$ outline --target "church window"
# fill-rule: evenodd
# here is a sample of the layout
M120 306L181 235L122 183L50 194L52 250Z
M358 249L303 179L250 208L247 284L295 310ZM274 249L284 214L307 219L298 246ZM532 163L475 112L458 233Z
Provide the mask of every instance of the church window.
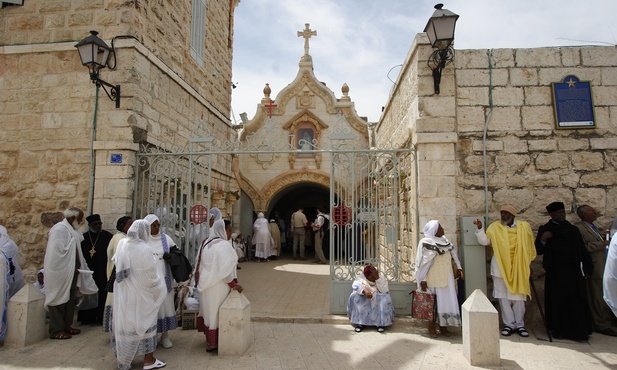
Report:
M298 128L296 136L296 149L303 151L307 151L316 149L317 144L315 141L315 132L313 127L302 127Z
M191 27L190 48L190 54L200 67L204 67L205 62L204 60L205 52L206 20L206 0L193 0L192 9Z

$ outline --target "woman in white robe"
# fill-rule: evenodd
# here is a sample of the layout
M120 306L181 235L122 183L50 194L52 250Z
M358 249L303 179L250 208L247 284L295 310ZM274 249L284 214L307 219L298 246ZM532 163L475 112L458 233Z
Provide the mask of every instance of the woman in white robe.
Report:
M210 237L203 242L199 252L194 274L200 296L200 306L197 324L198 330L206 335L206 350L210 352L216 350L218 345L218 328L219 310L225 299L232 289L242 292L242 288L237 282L236 270L237 266L237 255L228 240L231 235L231 225L226 225L225 220L219 220L213 223Z
M253 226L253 233L252 244L255 245L255 257L258 258L258 261L267 261L271 254L271 249L273 245L273 241L272 237L270 233L268 220L264 218L264 214L260 212Z
M145 241L149 239L150 227L147 221L137 219L128 230L128 237L121 240L118 245L116 253L113 259L116 269L116 279L114 285L112 346L115 351L119 369L129 369L135 355L144 354L144 369L155 369L165 366L164 362L155 358L153 353L156 347L157 312L166 295L165 281L157 272L157 261L150 251L150 247Z
M0 251L0 344L2 344L6 335L7 325L7 314L6 310L8 305L9 294L9 290L10 270L8 259L4 253Z
M615 316L617 316L617 233L612 235L612 238L609 246L603 278L603 292L604 300L611 309Z
M10 261L14 268L9 282L10 286L9 291L9 298L19 291L25 284L24 280L24 276L18 260L19 258L19 249L12 239L9 237L7 229L4 226L0 225L0 252L3 252Z
M119 242L123 239L127 237L126 233L132 224L133 221L131 217L127 216L122 216L117 222L116 228L118 231L112 238L109 243L107 250L108 261L106 270L108 279L110 277L114 266L113 257L115 255ZM106 298L104 309L102 326L104 332L111 332L112 330L113 292L108 292Z
M171 274L171 269L170 264L166 261L170 260L169 250L176 245L168 235L159 232L160 224L159 218L153 214L149 214L144 218L149 224L151 228L151 234L148 240L151 252L157 260L157 269L158 273L164 280L167 290L167 295L159 309L157 324L157 332L161 334L161 343L164 348L171 348L173 345L168 335L168 330L173 330L177 328L177 322L175 310L174 299L175 292L174 289L175 282ZM169 259L166 259L168 255Z
M446 326L461 326L461 318L452 266L452 259L456 265L459 278L464 274L455 248L444 235L444 231L437 220L431 220L424 227L423 232L425 236L418 244L416 260L416 272L415 277L423 292L427 290L436 295L439 325L441 334L445 336L451 336ZM435 322L428 321L429 336L437 337Z

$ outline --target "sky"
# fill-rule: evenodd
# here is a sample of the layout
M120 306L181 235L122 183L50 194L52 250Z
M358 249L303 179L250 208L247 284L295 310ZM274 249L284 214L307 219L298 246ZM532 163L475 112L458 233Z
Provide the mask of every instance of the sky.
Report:
M270 84L272 99L297 76L299 60L304 53L304 38L296 36L307 24L318 33L309 40L315 76L332 90L337 98L341 97L341 86L346 82L350 89L349 93L359 116L367 117L370 123L378 121L391 89L416 35L423 31L438 1L409 0L241 0L235 11L232 81L236 87L232 92L232 123L241 123L240 114L246 112L249 120L254 117L266 83ZM532 48L552 46L617 45L617 0L452 0L444 3L444 7L460 16L456 25L454 49Z

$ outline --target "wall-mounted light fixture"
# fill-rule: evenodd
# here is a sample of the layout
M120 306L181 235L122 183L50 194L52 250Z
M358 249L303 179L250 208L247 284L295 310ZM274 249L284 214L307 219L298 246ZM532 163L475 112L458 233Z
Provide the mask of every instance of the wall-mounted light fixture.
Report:
M431 55L427 63L433 72L435 95L440 93L439 87L443 68L447 65L451 63L454 57L454 50L452 44L454 39L455 23L460 16L444 8L441 3L434 6L435 10L428 22L424 30L427 34L434 51Z
M85 38L75 45L78 50L82 65L88 67L91 81L98 87L102 87L106 94L111 100L116 102L116 108L120 108L120 100L121 96L120 91L120 85L113 85L99 78L99 71L107 66L107 64L110 53L115 54L115 51L111 48L102 40L97 36L98 32L94 31L90 31L91 35Z

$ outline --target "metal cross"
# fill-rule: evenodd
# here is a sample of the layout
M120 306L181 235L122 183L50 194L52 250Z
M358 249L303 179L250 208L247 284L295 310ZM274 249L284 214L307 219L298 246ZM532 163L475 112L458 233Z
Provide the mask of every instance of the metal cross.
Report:
M274 105L272 100L270 100L269 104L266 104L265 107L269 108L269 118L272 118L272 109L278 106L275 103Z

